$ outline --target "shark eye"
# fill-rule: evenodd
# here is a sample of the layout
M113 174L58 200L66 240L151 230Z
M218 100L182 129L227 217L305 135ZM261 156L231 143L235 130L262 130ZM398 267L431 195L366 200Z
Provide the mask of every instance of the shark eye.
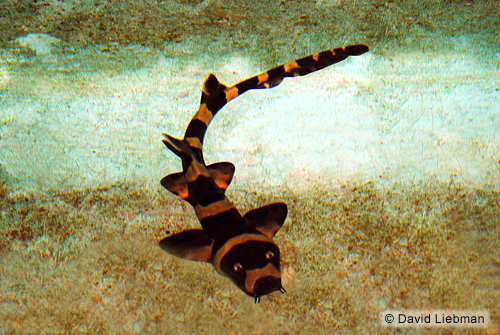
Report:
M233 270L236 272L238 272L242 270L243 268L242 264L238 262L233 265Z
M274 254L272 251L268 251L265 256L267 260L272 260L270 259L274 258L275 255Z

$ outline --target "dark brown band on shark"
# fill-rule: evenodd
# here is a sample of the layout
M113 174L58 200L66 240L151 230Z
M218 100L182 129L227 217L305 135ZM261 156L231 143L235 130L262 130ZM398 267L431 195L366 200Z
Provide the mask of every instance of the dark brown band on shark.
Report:
M200 222L205 218L212 217L220 213L228 211L234 207L227 197L225 199L212 203L206 206L202 206L198 204L194 206L195 212Z
M185 138L190 137L197 137L199 138L202 143L207 129L207 125L203 122L197 119L192 119L189 124L184 136Z
M270 243L276 245L274 241L266 236L262 234L242 234L231 238L215 253L214 260L214 266L217 272L222 275L226 275L220 270L220 264L223 257L236 245L242 244L249 241L253 242L258 241Z
M243 219L235 207L234 207L226 211L218 213L212 216L208 216L201 220L200 221L201 226L202 224L203 229L210 238L225 241L233 236L240 234L244 231L245 223ZM205 206L209 205L211 203L207 203ZM216 248L220 248L217 245Z
M200 205L204 207L208 206L211 204L225 199L224 192L218 188L213 179L208 172L208 176L203 175L199 175L195 181L191 182L188 181L188 187L190 195L190 202L193 206Z
M227 88L224 84L220 83L215 76L216 75L211 74L207 78L204 83L203 92L201 99L201 105L206 104L207 109L212 113L212 116L215 116L215 113L221 109L227 102L225 99L220 99L220 93L225 91Z

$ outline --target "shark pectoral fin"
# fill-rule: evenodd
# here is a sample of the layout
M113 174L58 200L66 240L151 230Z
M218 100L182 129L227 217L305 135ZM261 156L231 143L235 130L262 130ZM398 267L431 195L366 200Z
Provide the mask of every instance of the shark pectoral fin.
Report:
M188 260L204 262L210 262L212 250L212 241L202 229L192 229L165 238L160 241L159 245L161 249L174 256Z
M209 171L211 176L219 188L225 191L231 182L235 171L235 167L232 163L228 162L221 162L215 163L207 166L208 171Z
M186 180L182 172L177 172L179 173L174 173L166 176L160 180L161 185L172 193L179 196L183 199L188 199L189 193Z
M286 218L287 214L287 208L286 203L278 202L274 203L254 209L246 213L243 217L247 225L259 231L264 234L270 238L273 238L274 236L283 224Z

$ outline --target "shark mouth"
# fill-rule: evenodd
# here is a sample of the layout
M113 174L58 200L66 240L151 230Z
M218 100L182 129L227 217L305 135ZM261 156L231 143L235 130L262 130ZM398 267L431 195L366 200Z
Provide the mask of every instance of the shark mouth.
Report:
M279 290L283 295L286 291L281 284L281 278L272 276L267 276L262 278L261 278L256 281L254 287L254 291L255 303L259 303L261 295L266 295L272 292Z

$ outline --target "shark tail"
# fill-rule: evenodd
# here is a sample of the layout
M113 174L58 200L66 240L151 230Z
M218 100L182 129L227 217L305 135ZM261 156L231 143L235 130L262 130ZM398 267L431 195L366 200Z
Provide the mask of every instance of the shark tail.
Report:
M351 56L358 56L370 51L366 45L358 44L339 48L328 50L301 58L293 62L287 64L281 65L229 87L221 83L214 74L209 74L204 81L199 109L189 123L184 136L184 140L189 139L195 140L202 145L204 140L205 134L210 123L220 109L221 109L230 101L249 90L256 89L268 89L277 86L282 82L284 78L290 77L303 76L342 61Z

